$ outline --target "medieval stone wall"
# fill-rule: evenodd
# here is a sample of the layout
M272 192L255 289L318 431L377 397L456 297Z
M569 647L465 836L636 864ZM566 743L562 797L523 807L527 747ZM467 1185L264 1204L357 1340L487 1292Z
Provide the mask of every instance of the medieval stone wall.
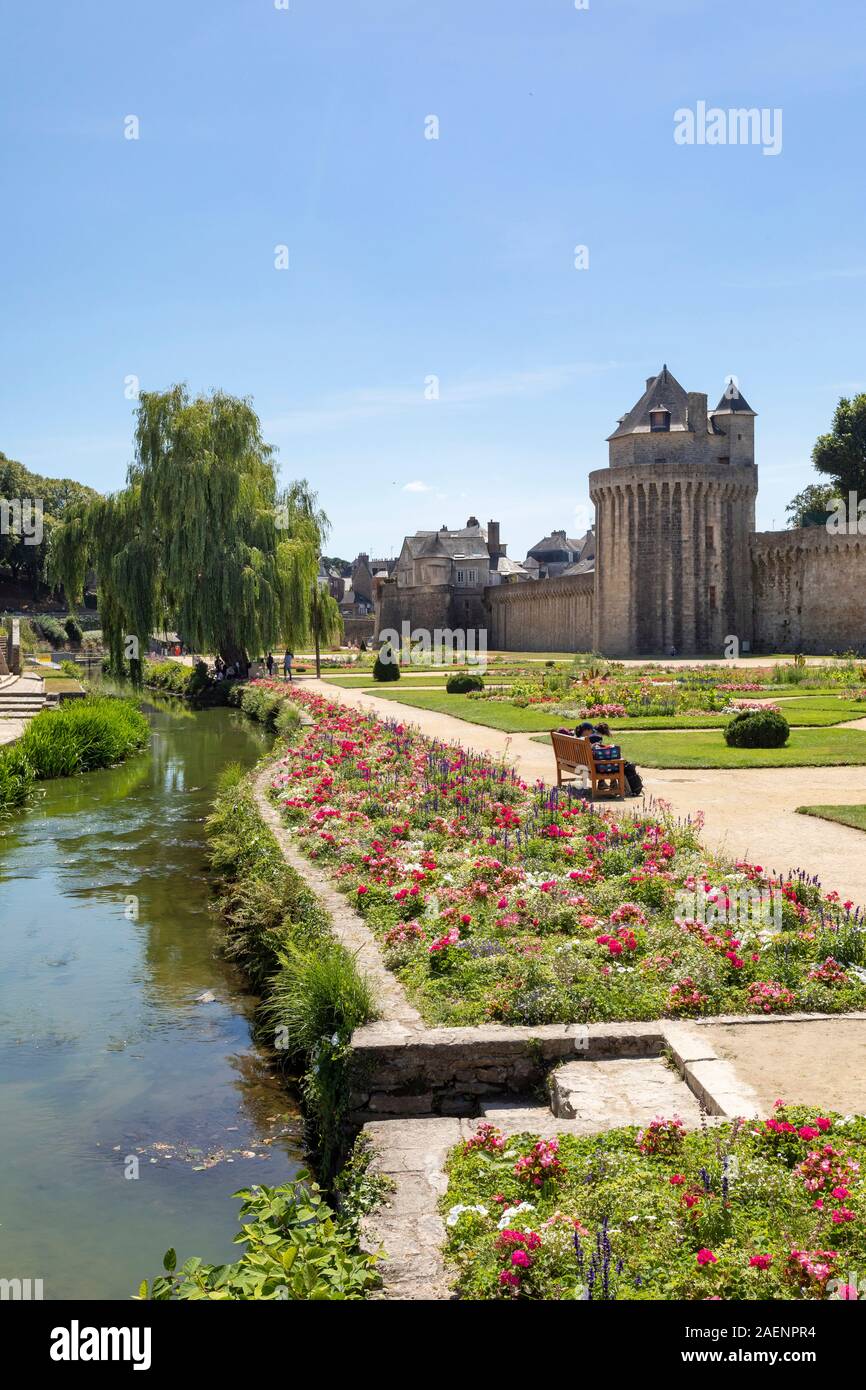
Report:
M530 651L589 651L593 649L593 611L595 576L588 574L489 587L486 591L488 614L488 647L493 650Z
M596 508L596 591L593 648L609 656L667 655L673 647L680 654L722 655L727 634L738 634L742 640L752 641L752 602L747 544L754 525L754 504L757 487L756 469L750 464L709 463L696 467L661 461L655 463L598 470L590 474L590 493Z
M866 654L866 536L828 533L822 526L779 532L755 533L749 538L754 602L754 644L757 651L786 653L799 651L811 654L826 654L851 650Z

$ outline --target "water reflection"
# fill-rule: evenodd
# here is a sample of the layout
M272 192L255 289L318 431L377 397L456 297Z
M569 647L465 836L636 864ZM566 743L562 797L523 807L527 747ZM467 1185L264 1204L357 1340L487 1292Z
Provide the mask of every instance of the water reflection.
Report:
M249 1040L250 999L239 973L218 955L218 925L212 917L203 865L204 823L218 773L231 760L250 766L268 745L261 728L226 710L193 712L179 702L148 701L153 737L151 751L117 769L46 784L35 806L0 827L0 1081L4 1096L0 1144L0 1277L44 1277L47 1297L127 1297L142 1276L156 1269L167 1246L217 1259L232 1257L236 1208L228 1194L249 1181L283 1181L299 1163L298 1115ZM130 1154L139 1158L139 1179L125 1180L122 1165ZM195 1002L209 991L214 1002Z

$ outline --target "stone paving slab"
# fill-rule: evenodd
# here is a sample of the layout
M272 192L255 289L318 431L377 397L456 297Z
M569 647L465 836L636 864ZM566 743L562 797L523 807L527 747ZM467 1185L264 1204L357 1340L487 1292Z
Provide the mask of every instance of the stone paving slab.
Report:
M383 1288L374 1297L392 1300L441 1300L449 1297L443 1254L445 1227L437 1206L448 1185L444 1167L447 1151L461 1139L460 1120L432 1117L367 1123L364 1131L375 1149L370 1171L389 1177L395 1188L385 1203L363 1221L361 1245L368 1251L384 1246L387 1257L382 1266Z
M550 1077L551 1109L557 1118L576 1119L587 1124L592 1132L634 1124L646 1124L659 1115L679 1117L691 1129L700 1124L700 1104L680 1074L666 1065L661 1058L611 1060L602 1062L582 1061L568 1063L552 1072Z

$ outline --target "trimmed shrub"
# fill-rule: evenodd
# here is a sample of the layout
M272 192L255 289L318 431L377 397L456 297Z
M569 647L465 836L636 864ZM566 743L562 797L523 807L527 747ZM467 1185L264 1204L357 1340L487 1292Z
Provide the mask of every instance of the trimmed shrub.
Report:
M480 675L468 673L459 673L449 677L446 683L446 692L450 694L461 694L473 691L479 691L484 689L484 681Z
M401 674L398 659L391 643L384 643L376 657L373 667L372 674L374 681L383 682L399 680Z
M730 747L757 748L771 748L784 746L788 740L790 729L787 720L779 713L769 710L743 711L734 717L724 730L725 741Z
M81 626L73 615L69 615L66 619L63 625L67 638L70 642L80 644L83 637L83 632Z

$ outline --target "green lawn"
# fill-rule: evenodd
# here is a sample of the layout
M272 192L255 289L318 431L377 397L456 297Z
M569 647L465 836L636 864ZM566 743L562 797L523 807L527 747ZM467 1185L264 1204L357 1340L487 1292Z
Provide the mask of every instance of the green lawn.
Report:
M817 805L797 807L797 812L832 821L861 830L866 831L866 805Z
M402 681L374 688L377 697L397 701L409 707L444 713L465 721L511 733L548 731L571 722L563 714L554 712L547 706L515 707L508 703L472 699L467 696L448 695L443 686L441 690L417 690ZM866 703L826 698L804 698L787 700L782 708L792 726L819 727L866 716ZM630 719L609 719L610 726L622 739L639 730L707 730L724 728L731 716L718 714L689 716L647 716Z
M404 689L395 689L393 684L374 690L377 697L396 701L406 706L446 714L475 724L510 732L536 732L558 727L562 722L562 717L543 712L538 707L516 708L509 703L473 700L461 695L449 695L444 690L416 691Z
M721 733L715 731L640 733L636 732L621 739L623 755L641 767L676 768L735 768L805 766L866 765L866 732L858 730L814 729L792 729L788 744L784 748L768 749L728 748Z
M322 679L339 687L353 689L368 689L378 694L382 689L392 691L398 683L401 688L412 690L416 687L430 687L444 690L451 673L420 671L410 674L405 672L401 675L400 682L391 684L374 681L371 673L345 675L323 674ZM510 682L509 678L489 673L485 678L486 684L509 686Z

